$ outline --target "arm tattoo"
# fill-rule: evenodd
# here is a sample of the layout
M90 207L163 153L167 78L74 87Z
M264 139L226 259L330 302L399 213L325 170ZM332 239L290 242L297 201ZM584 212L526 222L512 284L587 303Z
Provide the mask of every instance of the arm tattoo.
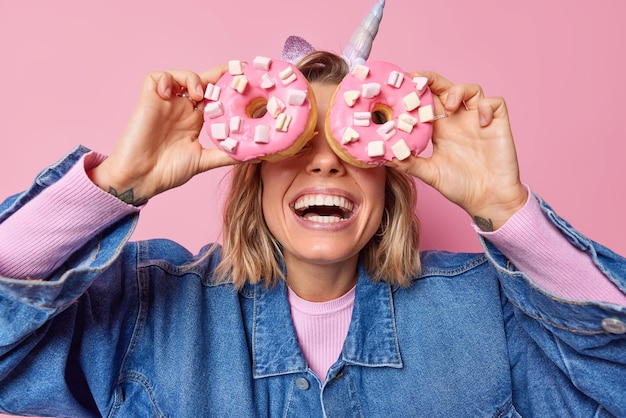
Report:
M126 191L122 193L118 193L116 189L112 187L109 187L109 193L114 196L118 198L124 202L135 206L139 206L145 203L148 199L139 199L135 200L134 196L134 192L132 188L131 188Z
M474 219L473 217L475 223L482 231L487 232L492 232L494 231L492 219L485 219L483 218L478 216L474 216Z

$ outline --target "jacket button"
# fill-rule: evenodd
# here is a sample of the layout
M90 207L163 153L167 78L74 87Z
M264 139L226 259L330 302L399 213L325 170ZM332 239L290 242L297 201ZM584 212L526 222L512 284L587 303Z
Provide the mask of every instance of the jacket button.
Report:
M619 319L615 318L606 318L601 321L601 325L603 329L607 332L614 334L622 334L626 333L626 324Z
M309 389L310 384L309 384L308 380L302 377L296 379L295 383L298 388L302 390L306 390Z

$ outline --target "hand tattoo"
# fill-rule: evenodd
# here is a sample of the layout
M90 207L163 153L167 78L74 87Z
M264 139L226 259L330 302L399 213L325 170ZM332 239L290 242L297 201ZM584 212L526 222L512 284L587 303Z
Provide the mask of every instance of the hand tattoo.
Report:
M492 219L485 219L481 217L477 216L473 217L475 223L482 231L487 232L492 232L494 231Z
M135 200L134 196L134 192L132 188L129 189L123 193L119 194L115 188L109 186L109 193L114 196L118 198L124 202L135 206L139 206L145 203L148 199L139 199Z

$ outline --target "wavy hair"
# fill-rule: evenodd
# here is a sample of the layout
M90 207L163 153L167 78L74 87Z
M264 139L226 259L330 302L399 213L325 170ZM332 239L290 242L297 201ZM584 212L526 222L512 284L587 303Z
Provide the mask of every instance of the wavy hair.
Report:
M229 192L224 202L221 259L214 272L214 280L218 283L232 283L239 289L247 282L254 284L264 281L265 286L271 286L284 277L282 248L265 223L262 207L263 184L261 178L261 163L243 163L235 166L231 173ZM361 251L361 256L372 280L388 282L393 285L406 286L420 271L419 242L419 221L415 213L417 194L413 177L394 169L386 168L386 175L384 211L380 226L375 234ZM310 82L339 84L348 72L348 65L340 56L324 51L316 51L307 55L298 62L297 66Z

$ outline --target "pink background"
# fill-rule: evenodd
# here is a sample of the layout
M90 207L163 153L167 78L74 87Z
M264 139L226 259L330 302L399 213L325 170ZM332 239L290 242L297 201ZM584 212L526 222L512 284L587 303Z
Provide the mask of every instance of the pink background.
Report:
M523 181L528 183L579 230L621 254L626 254L625 225L623 218L626 136L624 101L626 94L624 51L626 4L620 0L602 0L598 2L465 0L388 0L382 25L371 57L394 62L408 71L430 68L457 82L481 83L487 95L506 97L518 148ZM5 197L28 186L35 173L79 143L108 154L134 107L143 76L147 71L181 68L199 71L232 58L250 59L257 55L279 57L284 39L291 34L302 35L318 48L339 52L374 1L317 0L309 3L290 0L241 1L155 0L116 0L86 2L81 0L19 1L0 0L0 40L2 97L0 107L2 150L0 154L0 194ZM183 187L153 199L144 211L134 238L169 237L197 251L202 244L217 239L221 199L226 183L219 183L225 173L224 169L197 177ZM423 248L480 250L466 215L422 185L419 212L423 222Z

